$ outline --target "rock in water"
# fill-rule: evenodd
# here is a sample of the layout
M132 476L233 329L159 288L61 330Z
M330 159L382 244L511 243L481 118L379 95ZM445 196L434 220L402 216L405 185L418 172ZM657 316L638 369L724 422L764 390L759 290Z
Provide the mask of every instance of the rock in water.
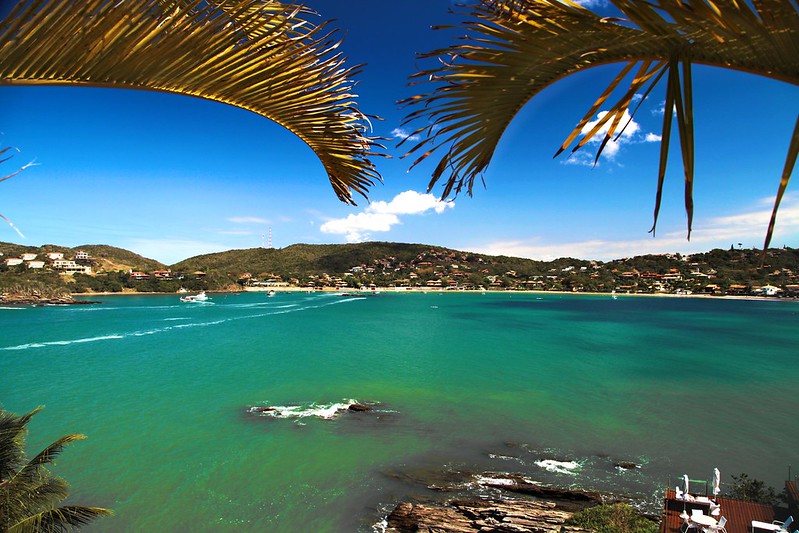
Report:
M555 503L542 501L500 501L474 500L472 501L455 501L446 506L406 503L400 503L388 517L386 533L426 532L467 533L477 532L508 533L573 533L587 530L565 525L565 521L572 516L569 512L557 509Z
M360 412L373 410L370 406L358 403L353 403L348 406L348 411Z

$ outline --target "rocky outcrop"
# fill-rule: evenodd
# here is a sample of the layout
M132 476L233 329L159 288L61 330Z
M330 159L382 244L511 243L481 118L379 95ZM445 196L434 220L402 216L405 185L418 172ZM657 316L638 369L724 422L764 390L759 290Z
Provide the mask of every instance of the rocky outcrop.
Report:
M549 500L554 500L558 502L559 506L573 511L587 507L604 503L606 499L599 492L576 489L564 489L531 482L523 476L511 474L484 473L479 476L479 485L501 489L508 492Z
M30 292L5 292L0 295L0 304L7 305L31 306L42 305L64 305L87 304L94 304L99 302L84 300L77 300L68 294L47 295L40 294L35 290Z
M434 532L449 533L571 533L588 531L564 524L572 513L558 509L555 503L543 501L496 501L472 500L470 501L455 501L447 505L416 504L407 502L399 504L388 517L386 533Z

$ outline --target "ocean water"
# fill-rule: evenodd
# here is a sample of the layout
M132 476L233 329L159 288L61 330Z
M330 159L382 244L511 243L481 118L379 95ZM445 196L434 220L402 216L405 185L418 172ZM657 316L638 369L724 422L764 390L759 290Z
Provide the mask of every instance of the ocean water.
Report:
M505 293L472 294L386 292L365 298L345 298L329 294L277 293L213 294L209 304L184 304L174 295L100 297L97 305L0 309L0 405L18 414L45 405L29 426L30 453L67 433L84 433L90 438L68 446L53 470L72 484L71 501L112 508L116 516L96 522L88 531L179 531L378 532L385 513L401 500L451 497L425 488L431 478L455 472L474 479L481 472L515 473L544 484L600 490L633 498L645 509L657 509L662 491L685 473L692 479L708 479L715 466L722 471L722 492L731 482L730 475L744 472L781 489L790 464L799 465L799 302ZM355 400L374 408L362 414L341 410ZM617 462L634 462L640 467L630 470L615 468ZM463 491L487 492L478 485L464 485Z

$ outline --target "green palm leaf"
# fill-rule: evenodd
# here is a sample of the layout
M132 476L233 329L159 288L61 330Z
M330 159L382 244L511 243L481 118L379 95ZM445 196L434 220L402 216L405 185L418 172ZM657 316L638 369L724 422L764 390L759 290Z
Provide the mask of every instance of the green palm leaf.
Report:
M8 16L0 24L0 85L66 85L142 89L194 96L240 107L275 121L301 138L320 157L336 195L344 202L353 203L353 191L365 197L369 187L382 179L370 159L380 147L377 139L367 136L370 121L358 109L351 79L360 69L347 67L344 58L335 50L341 42L325 29L326 24L314 26L302 18L311 12L297 6L261 0L221 0L205 2L194 0L145 0L138 2L120 2L116 0L84 0L77 2L58 0L19 0Z
M38 513L17 523L8 529L9 533L30 533L67 531L86 524L100 517L114 515L111 511L103 508L74 506L65 506Z
M65 445L86 437L78 434L68 435L60 438L29 460L25 460L24 445L27 422L43 408L39 407L29 413L19 416L0 409L0 531L31 532L71 530L96 518L113 514L110 510L95 507L73 506L56 507L68 494L68 484L62 479L51 474L45 467L61 453Z
M648 94L664 74L668 72L666 117L664 121L654 227L657 221L666 166L673 108L677 110L676 121L683 159L689 238L693 211L694 152L691 65L700 64L739 70L799 85L799 11L793 0L757 0L751 3L732 0L610 0L625 19L603 17L568 0L481 0L471 11L465 25L470 32L457 44L422 56L443 58L438 67L415 74L411 79L430 79L433 89L403 101L410 110L403 125L422 122L412 133L423 137L404 156L426 149L413 163L412 167L436 152L442 151L429 183L428 190L444 179L442 199L465 188L471 196L475 180L485 171L505 129L521 108L545 88L568 76L599 65L622 64L622 72L600 96L557 153L576 142L575 150L583 146L605 126L609 126L596 157L620 126L636 91ZM597 127L583 134L583 128L599 108L604 105L636 65L640 66L622 94Z

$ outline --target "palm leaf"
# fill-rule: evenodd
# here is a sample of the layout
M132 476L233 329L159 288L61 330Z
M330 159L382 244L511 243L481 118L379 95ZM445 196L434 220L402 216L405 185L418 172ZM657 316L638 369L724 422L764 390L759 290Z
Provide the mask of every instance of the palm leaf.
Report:
M40 406L25 415L16 415L10 412L0 409L0 483L5 483L17 470L24 462L24 440L27 424L33 416L44 408Z
M790 143L789 148L777 193L769 224L767 233L764 244L764 254L768 247L771 241L776 223L777 212L788 184L799 154L799 117L798 115Z
M95 507L71 506L64 506L38 513L15 524L8 529L9 533L28 533L64 531L70 530L89 523L93 520L105 516L112 516L113 512L107 509Z
M367 136L370 120L358 109L351 79L360 67L346 67L344 58L335 50L341 42L325 29L326 23L314 26L304 19L310 11L296 6L265 0L145 0L138 2L120 2L116 0L84 0L78 3L59 0L20 0L0 25L0 85L64 85L142 89L194 96L244 108L276 122L300 137L320 159L338 199L353 204L353 191L365 197L369 187L381 178L370 158L377 155L378 139Z
M459 43L421 56L443 58L437 67L414 74L411 79L429 79L432 89L400 102L410 109L404 124L424 123L413 131L417 135L426 134L405 156L425 146L428 150L416 159L412 166L441 151L429 185L430 190L444 177L442 199L465 188L471 196L475 180L485 171L504 131L520 109L545 88L568 76L601 65L622 64L622 73L614 79L558 150L559 154L575 141L596 110L606 103L636 62L644 62L601 124L585 134L576 147L582 147L608 123L614 129L629 106L632 93L645 88L647 94L668 69L667 100L655 211L655 229L662 194L673 108L678 107L676 119L685 175L685 207L688 218L689 238L693 211L694 151L691 64L710 65L752 73L799 85L799 9L793 0L757 0L751 3L732 0L609 0L625 19L603 17L569 0L481 0L467 15L467 34ZM682 82L676 69L683 64Z
M87 437L81 434L69 434L58 439L36 455L30 460L9 479L6 484L13 492L13 487L17 484L26 484L42 477L41 468L47 464L52 463L57 456L61 453L66 445L77 440L81 440Z

